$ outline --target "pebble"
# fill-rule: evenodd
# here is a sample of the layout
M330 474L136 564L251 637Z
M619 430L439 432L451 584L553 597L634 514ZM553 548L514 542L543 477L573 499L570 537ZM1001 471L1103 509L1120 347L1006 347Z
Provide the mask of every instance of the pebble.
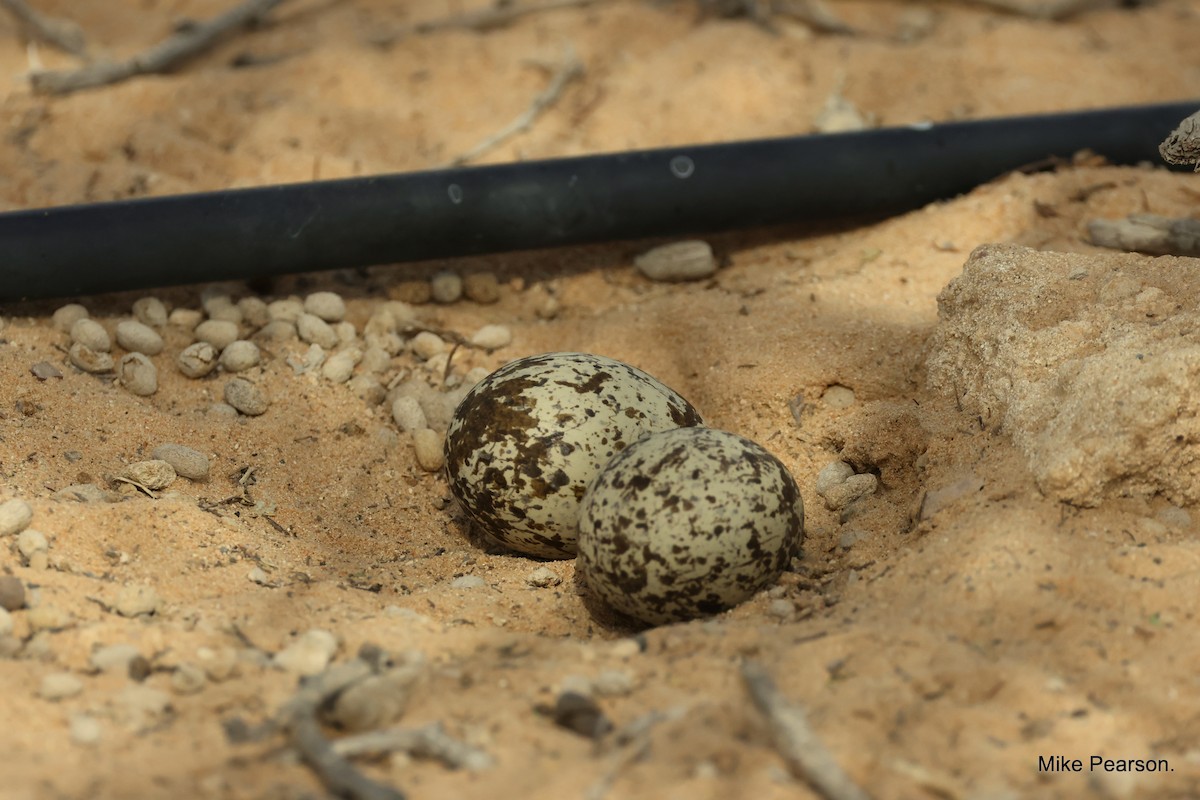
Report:
M333 323L331 326L338 338L340 343L344 345L354 343L357 339L357 331L353 324L347 321Z
M428 303L432 297L432 287L428 282L415 280L402 282L394 286L388 295L395 300L409 304L421 304Z
M182 374L189 378L201 378L211 373L218 363L218 351L213 345L207 342L196 342L183 349L177 358L177 364Z
M70 362L82 371L94 374L111 372L114 367L113 357L109 353L96 351L81 343L76 342L71 345L68 355Z
M831 510L839 510L844 509L856 501L875 492L878 485L878 478L870 473L852 475L842 483L835 486L825 493L824 500L827 507Z
M602 697L614 697L625 696L631 693L634 687L634 678L628 670L606 670L600 672L591 682L594 693Z
M496 324L489 324L481 327L471 338L471 343L488 350L494 350L506 346L512 342L512 333L507 326Z
M562 582L562 578L555 572L551 569L545 566L540 566L529 573L526 577L526 582L531 586L539 588L545 588L553 586L559 586Z
M112 344L110 336L101 324L89 318L83 318L76 321L71 327L70 334L72 341L84 345L94 351L99 352L110 352Z
M375 377L368 375L359 375L350 379L347 385L354 395L370 405L380 405L386 398L386 389Z
M854 390L844 386L835 384L828 387L822 394L821 398L830 408L837 409L843 409L852 406L856 400L856 396Z
M234 377L224 388L224 399L228 404L242 413L249 416L257 416L263 414L269 406L269 401L266 395L258 385L243 377Z
M250 341L238 339L232 342L222 350L219 360L220 366L229 372L240 372L258 365L261 360L261 354L257 345Z
M218 350L222 350L226 347L239 339L239 328L237 324L228 320L208 319L195 327L193 334L198 341L208 343Z
M88 318L89 312L82 304L71 303L62 306L55 310L51 319L52 326L57 330L69 334L75 323L82 319Z
M271 320L267 304L260 297L248 296L239 300L236 305L242 314L243 322L256 329L267 325Z
M363 354L358 347L350 347L336 353L327 360L322 367L321 371L324 378L335 384L345 383L351 376L356 365L362 360Z
M338 695L328 713L328 719L342 730L351 731L377 730L395 723L403 714L417 682L424 670L425 662L423 655L414 652L397 657L395 666L377 675L370 676L354 684Z
M815 483L815 490L822 498L832 489L854 475L854 468L849 464L843 461L835 461L828 464L819 471Z
M35 555L45 555L49 548L49 543L44 533L28 527L17 536L17 548L26 564L30 565Z
M368 346L363 355L360 363L364 372L376 374L385 372L391 367L391 356L383 347L377 346Z
M210 471L210 463L208 457L199 451L183 445L172 443L164 443L154 448L151 453L152 459L164 461L171 466L177 475L195 481L204 481L208 479Z
M156 355L164 349L164 342L161 336L151 327L141 322L134 320L124 320L117 324L116 333L117 344L128 351L142 353L146 355Z
M152 459L132 463L126 466L120 475L148 489L155 490L165 489L175 480L177 473L171 464L165 460L159 459Z
M227 403L221 402L211 404L204 412L211 415L215 418L224 421L234 421L239 418L239 413L237 409Z
M486 586L487 582L481 577L474 575L463 575L452 580L450 584L451 588L460 589L471 589Z
M49 362L45 361L41 361L32 365L30 370L33 375L40 380L44 381L53 378L62 378L63 374L59 369Z
M446 374L450 356L450 352L442 352L434 355L427 359L423 365L424 369L437 380Z
M338 639L330 632L320 629L312 629L299 636L292 644L275 654L272 660L273 665L288 672L304 676L317 675L326 668L338 650Z
M83 681L70 672L56 672L48 674L43 677L39 687L38 693L44 700L56 701L74 696L81 693L84 687Z
M491 272L481 272L467 275L463 281L463 291L468 299L483 304L490 304L498 301L500 294L499 282L495 274Z
M239 672L238 653L233 647L222 647L215 649L207 647L199 647L196 652L197 662L209 680L215 682L222 682L236 676Z
M630 638L626 638L613 643L610 649L611 656L618 659L625 660L637 656L643 651L643 647L636 639Z
M168 315L168 324L187 332L194 332L195 328L203 321L204 317L203 312L195 309L181 308L176 308Z
M460 299L463 293L463 280L456 272L449 270L443 270L434 274L430 281L431 298L438 303L453 303Z
M63 630L72 624L72 618L66 611L57 606L49 604L43 604L26 611L26 619L31 632Z
M410 348L417 356L423 359L428 359L435 355L442 353L446 347L444 341L437 334L427 331L423 331L415 335L410 342Z
M184 662L176 667L171 676L171 689L181 695L188 695L200 692L207 683L207 677L205 671L198 666L189 662Z
M870 535L868 532L857 529L851 529L843 533L839 538L839 547L845 550L850 548L856 543L868 539Z
M305 311L303 302L296 296L270 302L267 307L267 311L271 320L295 323Z
M77 744L87 746L97 744L102 737L103 730L100 722L92 716L84 714L70 716L69 723L69 734L72 741Z
M139 649L134 645L125 643L103 646L96 649L89 658L89 664L92 670L99 672L127 672L130 664L133 660L140 657Z
M768 606L767 611L768 616L781 620L787 620L792 618L796 609L795 604L790 600L781 598L773 600Z
M414 435L416 431L429 428L426 416L419 401L413 396L401 396L396 398L392 405L392 416L398 427L402 430Z
M147 356L139 352L131 352L124 356L117 365L117 378L120 385L132 394L145 397L153 394L157 391L158 385L156 367Z
M698 240L690 240L663 245L652 249L636 257L634 264L641 273L651 280L672 282L696 280L713 275L717 268L717 262L710 245L706 242Z
M161 328L166 326L168 322L168 314L165 304L157 297L150 296L137 299L132 305L132 313L135 319L144 325L154 328Z
M202 298L202 306L210 320L223 321L239 324L243 321L243 314L228 294L214 294Z
M14 627L13 619L9 611L0 607L0 641L12 634Z
M26 501L19 499L12 499L0 504L0 537L13 535L19 533L29 526L33 517L33 509Z
M298 335L301 340L307 343L316 344L327 350L331 350L339 344L340 340L334 329L326 322L319 317L309 313L303 313L296 322Z
M135 682L121 690L113 701L114 717L120 722L134 728L141 729L149 727L158 722L171 708L170 696L166 692Z
M153 587L139 584L129 584L120 589L112 608L122 616L131 618L142 615L153 615L161 605L161 599Z
M10 575L0 575L0 609L11 611L19 610L25 606L26 598L26 593L24 585L20 578Z
M444 467L444 435L429 428L425 428L413 432L413 442L417 461L421 468L429 472L436 472Z
M409 303L398 300L388 300L381 306L381 310L392 317L392 331L404 329L417 323L417 312Z
M327 291L320 291L308 295L305 299L303 305L305 311L318 317L327 322L338 322L344 319L346 312L345 302L341 296L333 292Z

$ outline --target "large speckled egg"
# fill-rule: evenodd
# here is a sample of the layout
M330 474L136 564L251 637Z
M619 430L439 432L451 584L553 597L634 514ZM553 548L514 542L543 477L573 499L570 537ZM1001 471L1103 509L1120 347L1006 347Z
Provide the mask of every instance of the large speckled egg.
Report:
M445 440L446 472L451 490L472 522L512 550L544 558L567 558L575 556L580 502L591 479L617 454L645 436L659 431L703 424L699 414L687 400L645 372L613 359L584 353L555 352L518 359L498 369L471 389L456 409Z
M796 484L784 465L760 445L729 432L703 428L684 428L658 433L638 441L613 459L589 487L580 512L578 569L591 593L615 609L649 624L663 624L715 613L742 602L777 580L803 541L803 503Z

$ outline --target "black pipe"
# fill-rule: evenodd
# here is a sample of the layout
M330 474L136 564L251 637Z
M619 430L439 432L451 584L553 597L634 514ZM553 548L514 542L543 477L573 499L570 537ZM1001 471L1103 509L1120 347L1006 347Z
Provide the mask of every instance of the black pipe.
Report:
M0 214L0 300L60 296L507 251L653 236L672 236L856 215L897 213L955 195L1028 163L1089 148L1115 163L1158 162L1157 145L1200 101L1008 118L654 150L19 211Z

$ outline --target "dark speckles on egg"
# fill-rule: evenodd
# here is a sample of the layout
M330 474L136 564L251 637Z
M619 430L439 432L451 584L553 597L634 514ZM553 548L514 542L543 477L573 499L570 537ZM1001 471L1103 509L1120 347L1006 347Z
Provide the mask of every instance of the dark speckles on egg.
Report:
M723 431L694 427L666 430L638 441L617 457L598 476L585 495L579 523L579 569L590 591L618 610L650 624L662 624L710 614L739 603L775 582L803 540L803 507L797 487L784 465L757 443Z
M613 455L649 434L686 425L702 425L700 415L684 398L641 370L607 357L579 353L548 353L520 359L503 366L475 386L458 406L446 436L446 473L451 490L471 521L511 549L538 557L569 558L575 554L579 507L588 484Z

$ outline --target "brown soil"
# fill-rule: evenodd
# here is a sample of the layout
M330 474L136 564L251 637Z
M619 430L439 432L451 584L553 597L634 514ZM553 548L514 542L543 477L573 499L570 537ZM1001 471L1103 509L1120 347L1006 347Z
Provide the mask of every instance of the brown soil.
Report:
M67 336L49 323L57 302L6 307L0 357L0 499L25 498L50 545L47 568L26 567L12 540L0 544L0 572L22 579L32 605L63 612L52 631L34 632L29 609L16 610L0 664L0 798L315 797L322 786L276 739L233 744L221 723L264 720L296 691L296 676L264 662L311 628L334 632L344 661L363 643L422 652L431 664L401 723L436 722L495 757L495 767L474 775L425 760L392 757L362 767L416 797L586 798L614 760L533 710L568 684L617 670L632 686L597 699L618 727L654 710L675 714L651 730L648 750L619 769L606 797L815 797L786 771L737 675L743 658L763 662L851 776L876 798L1185 797L1200 795L1200 693L1197 682L1200 545L1185 504L1195 496L1161 459L1129 480L1107 451L1098 485L1065 498L1044 480L1047 445L945 376L953 348L1000 340L992 330L940 334L938 298L979 244L1006 243L1073 254L1070 268L1137 275L1148 258L1107 255L1085 243L1086 220L1138 212L1194 215L1200 178L1156 169L1083 164L1049 173L1005 176L962 197L872 225L714 237L725 264L712 280L683 285L650 284L631 267L643 244L623 244L279 279L264 299L328 289L342 293L357 328L404 282L445 268L498 274L500 302L418 306L423 322L468 335L486 322L509 325L515 341L498 352L460 351L455 372L556 348L598 352L640 366L691 399L711 424L758 440L785 462L800 484L808 518L803 556L776 588L719 617L641 632L615 623L581 597L571 562L548 562L563 584L535 589L525 580L541 563L490 548L468 531L439 474L425 473L386 409L287 364L308 346L273 344L257 376L274 400L264 416L230 421L210 411L228 378L185 379L172 362L191 334L168 326L156 394L143 399L66 363ZM692 5L621 2L535 15L490 32L445 31L378 44L401 25L469 9L464 3L296 2L175 72L55 99L31 96L23 77L34 51L1 16L0 207L17 208L425 168L444 164L511 120L542 90L570 42L587 71L532 128L485 156L491 162L808 132L836 90L882 125L1175 100L1196 95L1200 2L1179 0L1087 13L1063 22L1034 21L960 3L833 2L861 37L822 36L785 19L774 37L748 20L701 18ZM42 1L39 9L76 19L97 49L123 58L160 40L179 19L214 16L228 0ZM209 482L178 481L156 499L107 480L163 442L187 443L212 459ZM88 660L98 646L133 643L151 667L141 685L166 692L170 707L137 714L126 671L92 674ZM839 458L880 477L879 489L843 514L828 510L812 487L819 469ZM151 585L163 600L156 615L129 619L109 610L124 585ZM227 655L237 663L191 694L171 688L180 664L209 665ZM1087 772L1089 757L1167 760L1168 773ZM140 294L77 298L111 331ZM986 386L1043 371L1042 354L1023 343ZM44 675L65 670L82 679L82 692L52 703L38 695ZM1035 298L1047 320L1082 314L1079 296L1048 290ZM113 490L118 502L55 500L54 491L81 482ZM1137 374L1118 370L1108 403L1138 402ZM199 308L202 286L155 291L170 307ZM1084 774L1039 772L1039 755L1083 759ZM77 743L69 726L83 717L100 723L98 742ZM981 291L989 320L1005 325L1004 293ZM40 45L35 54L48 67L73 67L72 58ZM64 376L40 381L29 369L45 360ZM254 470L248 505L236 499L246 467ZM239 54L279 59L232 70ZM1118 318L1126 297L1096 293ZM561 308L551 320L537 314L551 293ZM462 574L483 577L480 588L451 586ZM1178 456L1190 463L1199 444L1188 439ZM1142 444L1165 441L1151 425ZM1192 328L1179 316L1181 348Z

